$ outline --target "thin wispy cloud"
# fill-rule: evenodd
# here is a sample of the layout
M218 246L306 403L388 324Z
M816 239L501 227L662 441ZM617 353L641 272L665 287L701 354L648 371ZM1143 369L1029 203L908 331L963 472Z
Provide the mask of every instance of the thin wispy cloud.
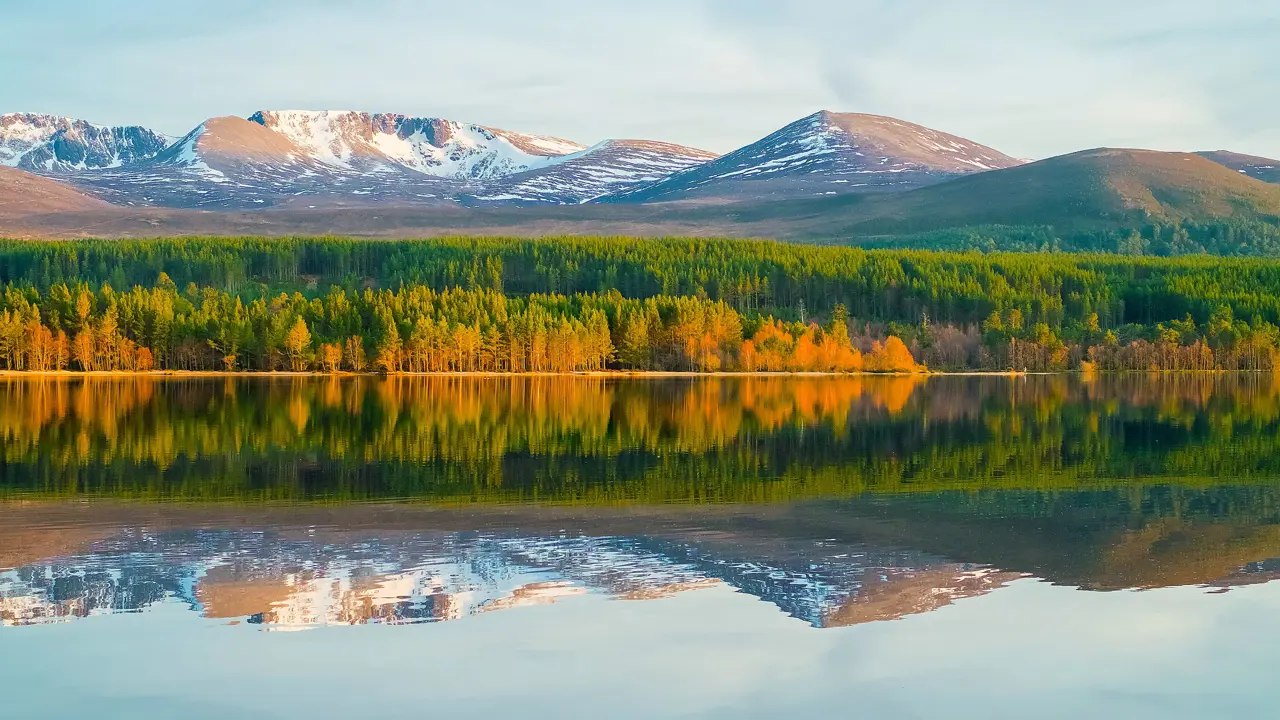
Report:
M782 3L743 0L631 3L496 0L482 5L404 0L228 2L70 0L56 5L24 1L4 10L9 40L0 50L0 68L6 78L1 109L56 112L108 123L143 123L177 135L209 116L284 107L365 109L442 116L593 142L608 137L651 137L724 152L819 108L891 114L976 139L1021 156L1035 158L1103 144L1178 149L1225 148L1280 156L1280 133L1273 122L1280 100L1269 88L1280 71L1280 59L1271 48L1280 33L1280 10L1273 3L1242 2L1223 7L1185 0L1085 1L1068 6L995 0L971 3L810 0Z

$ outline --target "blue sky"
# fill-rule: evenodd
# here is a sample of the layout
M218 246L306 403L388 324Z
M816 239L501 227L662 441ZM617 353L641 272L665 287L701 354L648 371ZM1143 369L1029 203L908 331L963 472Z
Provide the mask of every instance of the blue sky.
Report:
M0 111L47 111L107 123L138 123L180 135L207 117L272 109L357 109L437 116L592 142L609 137L647 137L727 152L817 109L889 114L962 135L1019 156L1035 158L1103 145L1187 150L1224 148L1280 158L1280 2L1255 0L1214 3L1185 0L1076 0L1068 4L1015 0L650 0L644 3L597 0L492 0L482 3L393 0L61 0L0 0L5 40L0 49Z

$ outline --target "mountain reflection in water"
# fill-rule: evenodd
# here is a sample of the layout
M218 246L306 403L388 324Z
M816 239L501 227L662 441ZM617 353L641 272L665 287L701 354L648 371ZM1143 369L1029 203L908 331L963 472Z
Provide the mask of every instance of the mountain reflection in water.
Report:
M7 378L0 381L0 545L0 619L11 625L181 604L211 618L290 628L331 624L427 622L596 595L637 601L719 586L757 597L815 628L855 624L927 612L1027 577L1092 590L1200 585L1217 588L1268 581L1280 554L1280 384L1270 375L1203 375L1018 377L795 377L624 379L564 377L246 378Z
M1268 582L1280 571L1280 528L1268 492L1231 487L1210 489L1148 488L1150 497L1172 492L1179 500L1131 502L1124 492L1056 492L947 493L761 506L679 506L663 509L511 508L477 513L409 505L356 505L328 508L213 508L92 504L71 509L55 504L5 508L3 521L0 581L0 620L7 625L37 624L177 604L212 619L251 622L275 629L370 623L404 624L453 620L488 612L565 602L590 593L632 602L723 586L772 604L788 615L819 629L894 619L938 609L962 599L984 595L1025 577L1092 590L1194 585L1213 589ZM1213 507L1219 511L1174 515L1172 508ZM41 558L33 548L56 548L56 554Z
M1019 575L953 562L925 553L821 541L761 555L733 546L731 538L596 537L583 535L534 536L477 532L408 534L387 539L372 537L336 541L321 534L211 530L152 532L133 528L93 544L93 553L49 560L0 573L0 620L9 625L37 624L108 613L141 611L164 602L180 603L208 618L241 619L275 628L377 623L400 624L454 620L481 613L558 602L591 592L629 601L651 600L725 584L774 604L781 610L816 627L851 624L930 610L958 598L984 593Z

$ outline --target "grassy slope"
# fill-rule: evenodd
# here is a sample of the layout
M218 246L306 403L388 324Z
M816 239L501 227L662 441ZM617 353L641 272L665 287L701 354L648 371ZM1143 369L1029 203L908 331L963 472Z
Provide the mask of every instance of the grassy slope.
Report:
M946 228L993 224L1008 225L1050 225L1067 230L1126 226L1156 220L1235 218L1275 218L1280 215L1280 187L1250 178L1198 155L1135 150L1100 149L1071 154L1004 170L984 173L900 194L833 198L757 207L741 214L740 221L771 223L790 219L807 237L903 234Z

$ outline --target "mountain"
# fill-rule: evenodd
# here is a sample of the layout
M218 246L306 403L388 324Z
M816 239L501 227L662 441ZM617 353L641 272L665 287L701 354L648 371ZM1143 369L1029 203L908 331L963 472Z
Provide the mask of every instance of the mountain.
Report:
M0 166L0 217L8 217L112 209L109 204L80 192L60 182L14 168Z
M837 237L902 234L981 225L1037 225L1072 230L1132 227L1155 221L1274 218L1280 215L1280 187L1256 180L1196 154L1123 149L1096 149L1053 158L995 172L982 173L903 193L830 198L759 205L737 214L738 222L790 223L806 236Z
M53 173L123 166L153 157L169 145L170 139L159 133L139 126L111 127L92 124L78 119L30 113L0 114L0 165L35 171Z
M1277 160L1220 150L1195 153L1201 156L1256 179L1272 183L1280 183L1280 160Z
M250 116L249 120L284 138L297 148L302 156L313 162L337 168L366 169L374 172L404 168L427 175L462 180L477 180L504 176L543 166L560 157L584 150L582 145L556 138L530 135L434 118L418 118L392 114L373 114L357 112L263 111Z
M211 234L330 234L389 237L418 237L447 234L512 235L610 234L774 237L794 241L833 241L896 245L918 241L910 236L925 233L914 247L944 247L926 234L932 231L987 226L1051 228L1067 240L1075 234L1135 229L1158 223L1168 226L1182 220L1199 222L1229 219L1276 225L1280 212L1280 185L1264 183L1195 154L1133 150L1097 149L969 176L909 191L854 194L828 197L729 203L591 203L569 206L543 204L523 207L500 203L469 208L454 202L439 207L388 204L365 207L278 207L264 213L196 213L150 210L129 215L114 214L93 222L94 231L104 235ZM48 216L42 227L47 235L74 233L87 224L83 218ZM1109 249L1105 245L1083 249Z
M116 204L181 208L252 209L267 207L434 206L458 204L574 204L654 180L716 157L704 151L648 141L610 140L589 148L571 141L434 118L341 111L259 111L248 118L224 117L209 119L163 151L141 162L109 169L71 173L68 180Z
M710 152L671 144L639 140L607 140L583 151L566 156L542 167L507 176L485 186L483 194L472 196L474 202L500 202L576 204L586 202L639 185L650 183L715 159L717 155Z
M821 112L790 125L764 139L722 158L703 150L647 140L608 140L589 147L566 140L435 118L347 111L259 111L248 117L213 117L165 148L163 136L138 128L102 128L85 123L14 115L6 146L10 164L24 163L39 172L60 177L117 205L202 209L320 208L324 207L573 204L588 202L640 202L689 198L733 201L910 189L972 172L1016 165L1019 161L969 141L888 117ZM70 151L71 136L94 139L90 156Z
M0 161L32 172L7 175L2 202L5 217L27 216L25 223L0 225L0 230L28 234L346 234L364 236L423 236L463 232L481 234L667 234L748 236L803 240L940 245L933 231L980 226L1045 229L1066 247L1070 236L1105 231L1114 250L1116 231L1178 222L1232 219L1280 226L1280 162L1222 151L1193 154L1099 148L1027 164L967 140L895 119L872 115L816 113L728 155L645 140L606 140L590 147L560 139L435 118L345 111L260 111L250 116L211 118L161 150L165 137L139 127L109 128L69 119L27 114L0 115ZM1264 227L1243 239L1182 242L1182 251L1273 252ZM1038 236L982 239L981 247L1043 247Z
M713 161L649 185L613 195L609 201L642 202L673 200L730 201L752 199L773 199L912 189L968 174L1016 166L1022 162L987 147L962 138L889 117L863 114L842 114L823 111L801 119L756 142Z
M114 171L76 174L71 180L118 204L198 208L249 208L286 205L448 204L466 185L543 166L585 147L567 141L430 118L342 111L261 111L247 118L223 117L208 120L152 159Z

